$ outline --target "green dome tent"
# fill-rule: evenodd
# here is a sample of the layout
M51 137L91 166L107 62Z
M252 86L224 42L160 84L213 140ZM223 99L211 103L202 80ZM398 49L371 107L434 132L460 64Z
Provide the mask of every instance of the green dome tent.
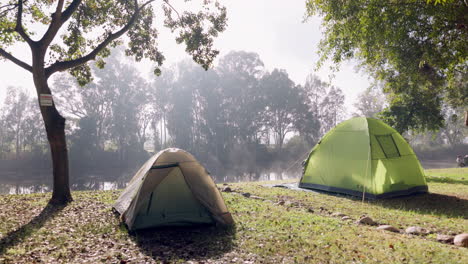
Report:
M347 194L372 198L384 198L423 192L427 192L428 188L426 184L423 170L413 150L400 134L382 121L370 118L358 117L342 122L327 133L311 151L305 163L304 173L299 183L299 187Z
M216 223L227 225L233 224L233 220L217 187L204 167L188 152L174 148L170 148L160 151L148 160L133 177L114 205L115 210L121 214L121 218L126 224L130 230L134 230L161 226L186 225Z

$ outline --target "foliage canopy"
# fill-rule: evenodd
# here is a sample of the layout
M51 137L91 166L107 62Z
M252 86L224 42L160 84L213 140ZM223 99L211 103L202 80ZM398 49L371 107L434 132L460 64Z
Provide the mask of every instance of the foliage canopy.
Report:
M105 65L103 58L109 56L110 48L126 42L126 56L132 56L137 62L144 58L152 60L161 66L165 58L163 54L158 47L158 31L156 27L156 16L158 11L164 16L164 26L170 29L176 36L177 43L186 45L186 50L196 62L200 64L206 69L211 65L218 51L213 49L213 38L226 28L226 8L211 1L203 1L204 8L197 12L184 11L179 13L171 4L169 0L162 1L160 12L153 0L142 1L114 0L99 1L95 0L52 1L48 0L5 0L0 5L0 56L21 63L23 68L31 71L29 65L16 59L6 49L19 42L26 42L31 45L43 45L47 52L45 56L45 65L47 77L58 71L69 70L82 86L92 80L91 70L86 62L90 60L96 60L96 65L101 68ZM33 38L45 28L45 33L39 41ZM158 66L154 72L159 75L160 71ZM121 38L126 33L126 39ZM55 38L58 32L59 37Z
M355 58L361 62L362 67L371 73L376 79L385 81L384 91L390 94L390 107L383 113L388 122L399 127L399 132L410 129L422 130L427 129L437 129L443 125L443 118L441 114L441 105L444 100L455 107L468 106L467 68L468 10L468 6L464 0L442 1L408 0L402 1L358 0L354 1L310 0L307 3L307 16L319 15L323 17L324 37L321 42L320 48L321 58L319 66L329 59L337 66L344 60ZM405 121L400 120L401 113L412 116Z

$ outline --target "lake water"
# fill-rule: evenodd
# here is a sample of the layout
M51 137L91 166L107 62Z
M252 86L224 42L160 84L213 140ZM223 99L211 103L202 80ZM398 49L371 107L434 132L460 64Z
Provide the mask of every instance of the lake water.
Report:
M448 168L453 168L458 167L454 159L453 161L447 160L425 160L421 161L421 165L422 165L424 169L429 169Z
M52 177L47 173L41 173L40 177L36 177L36 179L22 180L25 177L11 177L11 173L8 177L3 177L0 173L0 194L20 194L43 193L52 191ZM75 191L92 190L111 190L124 189L130 179L131 175L124 177L119 177L125 179L118 181L105 180L110 178L109 177L90 175L86 178L90 178L93 180L84 180L77 182L72 179L71 180L70 188ZM282 175L272 172L267 173L262 173L257 181L281 180L299 177L298 175L288 174L283 173ZM234 177L232 176L227 178L229 182L237 182L242 180L240 179L251 180L255 179L249 179L248 176L242 177Z
M35 175L35 179L21 180L27 178L22 175L3 175L0 172L0 194L23 194L52 192L52 184L50 172L42 172ZM132 175L121 175L118 181L112 180L108 180L116 177L107 177L104 175L89 175L85 178L89 180L76 181L71 177L71 190L109 190L124 189L128 181ZM422 166L426 169L447 168L457 167L454 161L442 160L426 160L421 162ZM282 175L272 172L267 173L262 173L259 178L258 181L281 180L295 178L300 178L300 172L288 174L283 173ZM230 182L237 182L243 180L255 180L246 175L239 177L235 177L231 175L225 178L225 181Z
M11 180L7 181L2 181L0 178L0 194L22 194L39 193L52 192L52 184L49 180L47 181L30 180L28 181L20 181L12 182ZM92 181L87 181L79 184L75 183L71 183L71 190L111 190L122 189L126 187L127 182L109 181L104 181L94 180Z

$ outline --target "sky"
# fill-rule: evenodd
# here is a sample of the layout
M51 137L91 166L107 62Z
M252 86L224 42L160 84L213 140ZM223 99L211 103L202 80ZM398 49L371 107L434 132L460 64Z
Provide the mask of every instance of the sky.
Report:
M292 80L298 84L304 84L307 75L314 72L315 64L318 60L318 44L322 36L320 25L321 21L319 17L310 18L304 23L305 5L305 0L293 0L289 1L279 0L220 0L221 3L227 7L228 17L228 27L215 41L215 48L221 52L218 58L233 50L242 50L258 53L265 65L267 70L273 70L274 68L285 69ZM327 65L315 72L321 79L341 88L346 96L345 105L350 115L354 109L352 105L355 101L359 93L363 91L370 86L370 79L366 74L356 71L356 62L350 61L342 65L339 72L334 73L331 79L331 72ZM7 86L19 86L31 91L31 95L35 95L31 74L12 63L0 59L0 104L4 101ZM176 44L174 37L168 30L160 29L160 48L166 57L165 66L170 65L187 57L183 46ZM26 61L30 61L29 49L25 45L13 47L7 50ZM143 76L148 76L152 69L152 63L142 62L135 65L141 72Z

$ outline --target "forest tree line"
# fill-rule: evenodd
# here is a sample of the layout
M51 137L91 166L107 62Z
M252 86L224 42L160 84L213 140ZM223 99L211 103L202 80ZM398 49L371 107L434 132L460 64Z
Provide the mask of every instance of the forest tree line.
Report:
M297 84L292 81L285 70L277 69L268 72L258 54L242 51L231 52L220 59L216 67L207 71L189 60L182 61L171 67L163 69L162 75L144 78L136 68L126 62L121 50L117 50L107 61L104 69L93 68L95 80L82 88L71 76L63 74L54 79L52 85L57 106L68 121L67 137L70 154L72 183L92 177L101 177L107 180L126 180L152 153L168 147L179 147L192 153L204 164L218 181L249 180L258 180L263 173L275 172L297 176L300 172L300 164L315 143L329 130L345 118L344 95L341 89L331 85L311 73L304 84ZM0 164L5 171L15 171L11 177L18 177L18 167L24 177L35 177L33 171L38 168L50 172L49 150L36 99L23 90L10 86L0 113ZM466 132L459 119L456 110L446 107L444 111L447 127L424 136L408 132L404 135L415 145L440 144L458 145L462 143ZM356 116L378 117L386 105L385 96L376 85L363 92L355 104Z
M144 78L135 67L125 62L121 50L106 60L106 67L102 70L93 68L95 78L93 82L81 88L72 77L63 74L53 80L54 101L62 114L67 118L67 138L70 150L71 170L72 181L77 178L103 174L113 179L123 176L127 177L152 154L147 150L157 151L167 147L178 147L193 153L207 168L218 181L233 180L258 179L263 172L288 170L290 166L305 156L312 145L327 131L343 119L345 114L343 93L340 88L330 85L311 74L304 85L294 84L285 70L277 69L268 72L258 54L242 51L231 52L220 59L216 67L207 71L187 59L163 70L162 75ZM3 105L0 118L0 159L9 160L12 168L15 163L31 169L49 159L47 141L37 107L37 100L25 91L11 86Z

